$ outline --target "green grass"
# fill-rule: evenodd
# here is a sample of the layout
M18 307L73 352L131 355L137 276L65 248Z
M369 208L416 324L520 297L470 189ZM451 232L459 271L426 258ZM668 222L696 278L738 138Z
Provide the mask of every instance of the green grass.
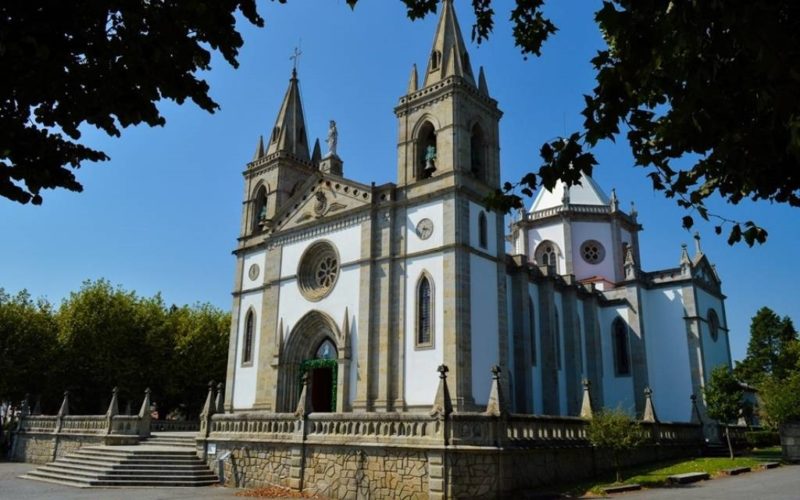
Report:
M780 446L753 451L743 456L738 456L733 459L720 457L711 457L679 459L640 466L622 470L623 484L639 484L644 488L662 487L667 485L667 478L671 475L694 472L706 472L713 476L721 474L722 470L738 467L756 467L761 463L768 461L780 461L781 457ZM615 477L613 472L594 480L566 486L559 491L569 496L602 495L602 488L613 485Z

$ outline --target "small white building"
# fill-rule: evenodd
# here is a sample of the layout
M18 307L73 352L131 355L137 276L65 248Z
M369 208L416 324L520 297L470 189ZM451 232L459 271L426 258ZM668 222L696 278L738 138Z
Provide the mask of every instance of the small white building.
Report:
M622 212L613 190L610 199L590 177L578 185L539 192L529 212L517 215L507 236L504 214L487 210L481 201L501 184L498 125L502 114L488 89L483 69L474 74L451 1L445 0L431 51L421 75L413 68L407 92L394 109L398 122L397 183L375 186L344 178L342 161L335 153L336 131L329 134L329 154L322 156L318 143L310 153L296 72L292 76L269 139L259 142L254 159L246 167L240 235L237 246L232 329L225 404L227 411L294 411L304 373L308 373L314 411L420 411L430 409L436 390L436 367L445 363L455 410L479 409L488 400L492 365L499 365L515 412L561 415L579 414L584 379L590 382L595 406L621 407L640 414L644 408L644 388L653 388L656 409L661 420L688 421L691 415L690 394L700 395L713 367L731 362L724 299L715 269L697 245L694 255L676 249L676 268L644 272L637 236L642 227L635 212Z

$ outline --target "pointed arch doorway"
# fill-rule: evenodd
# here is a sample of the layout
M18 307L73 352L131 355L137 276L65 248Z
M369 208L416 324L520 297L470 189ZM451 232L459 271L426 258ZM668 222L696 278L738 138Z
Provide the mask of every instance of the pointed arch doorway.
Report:
M312 408L314 412L332 412L336 411L338 369L337 350L331 339L325 338L316 350L316 358L303 360L300 365L300 373L301 381L304 374L308 373L309 389L311 393Z
M312 412L325 412L346 411L348 390L350 357L348 335L343 333L328 314L316 310L309 312L300 319L291 330L281 350L277 381L276 406L278 412L295 412L302 387L303 374L307 373L311 395Z

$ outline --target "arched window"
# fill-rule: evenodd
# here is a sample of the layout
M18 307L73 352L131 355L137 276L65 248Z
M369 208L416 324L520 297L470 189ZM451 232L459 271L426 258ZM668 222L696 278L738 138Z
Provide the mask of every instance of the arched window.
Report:
M273 129L271 137L271 142L273 143L277 142L280 135L280 127L276 125Z
M433 345L433 304L432 300L433 294L432 283L430 279L427 275L423 274L418 283L417 289L416 330L416 345L419 347L429 347Z
M719 335L720 324L718 316L714 309L708 309L708 326L710 335L713 341L717 342Z
M416 175L417 181L431 177L436 169L437 161L437 149L436 132L433 125L428 120L420 127L417 138L417 160Z
M431 54L431 59L430 71L438 70L440 66L441 62L441 52L437 50L434 50Z
M539 244L535 252L535 260L538 265L553 267L556 272L558 271L558 258L560 254L560 251L557 245L551 241L547 240Z
M617 317L612 324L612 338L614 358L615 372L617 376L630 375L630 362L629 349L628 328L622 318Z
M528 315L530 332L531 354L531 361L532 365L536 365L537 359L536 352L536 336L535 317L535 313L533 301L532 297L529 294L528 300L528 304L529 308Z
M481 126L477 123L472 127L470 139L470 167L473 175L480 180L486 182L485 169L485 146L484 135Z
M260 231L262 222L266 220L267 216L267 191L265 186L262 186L258 189L253 207L253 219L252 231L255 232Z
M481 210L478 216L478 231L479 247L486 249L488 246L488 241L487 218L485 212Z
M253 310L248 310L245 321L244 340L243 346L242 361L243 364L249 364L253 362L254 335L255 321L255 316Z
M335 346L331 340L326 338L326 339L322 341L316 352L316 359L322 359L329 360L337 358L337 350Z

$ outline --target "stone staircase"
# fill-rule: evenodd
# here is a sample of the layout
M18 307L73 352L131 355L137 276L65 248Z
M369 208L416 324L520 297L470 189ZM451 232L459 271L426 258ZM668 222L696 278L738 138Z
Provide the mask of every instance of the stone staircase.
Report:
M198 457L195 450L194 433L157 433L139 445L127 446L94 446L84 447L22 476L24 478L69 485L79 487L167 486L208 486L218 482L217 476Z

